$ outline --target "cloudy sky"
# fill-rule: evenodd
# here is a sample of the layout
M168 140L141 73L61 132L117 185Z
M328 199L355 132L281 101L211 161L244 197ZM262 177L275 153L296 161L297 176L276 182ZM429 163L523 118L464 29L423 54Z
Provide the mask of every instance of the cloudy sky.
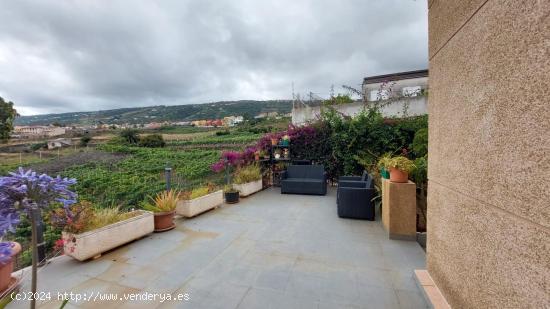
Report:
M137 106L186 104L239 99L291 99L291 85L293 81L297 93L305 94L310 91L327 97L331 84L338 86L344 84L359 87L364 76L427 68L427 5L425 0L288 0L266 1L256 0L92 1L0 0L0 96L15 102L17 109L24 115L58 112L83 111Z

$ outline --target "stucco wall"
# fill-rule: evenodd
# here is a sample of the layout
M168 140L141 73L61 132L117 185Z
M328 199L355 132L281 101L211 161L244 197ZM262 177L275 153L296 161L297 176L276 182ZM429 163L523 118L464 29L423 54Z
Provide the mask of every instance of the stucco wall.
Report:
M433 0L429 2L430 78L429 166L427 267L429 272L453 308L546 308L550 306L550 62L548 43L550 39L550 1L482 0L457 1L451 0Z
M407 104L407 115L411 116L428 114L428 96L418 96L402 99L404 100L398 100L381 108L381 113L386 117L402 117L403 115L404 108ZM296 125L301 125L313 120L317 119L320 114L320 107L318 106L311 107L307 106L299 106L292 109L292 123ZM352 103L335 106L338 111L346 115L352 116L358 114L364 107L364 103Z

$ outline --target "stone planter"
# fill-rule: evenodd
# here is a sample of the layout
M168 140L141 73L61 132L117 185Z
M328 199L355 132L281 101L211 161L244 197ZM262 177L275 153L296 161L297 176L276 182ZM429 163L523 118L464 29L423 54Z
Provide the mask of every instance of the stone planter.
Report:
M261 179L256 181L242 184L234 184L233 187L240 192L240 197L245 197L262 190L262 181Z
M13 271L14 265L14 257L20 253L22 248L20 244L16 242L12 242L13 246L12 245L11 257L6 264L0 264L0 293L1 293L8 289L13 280L11 276Z
M207 195L190 200L179 200L176 209L176 213L185 217L193 217L208 210L212 209L223 204L224 198L223 194L223 190L218 190L218 191L211 193Z
M81 261L98 256L107 251L142 237L154 231L154 218L153 213L146 211L138 210L138 215L122 221L94 230L78 234L74 234L63 232L62 235L64 242L64 250L65 254Z

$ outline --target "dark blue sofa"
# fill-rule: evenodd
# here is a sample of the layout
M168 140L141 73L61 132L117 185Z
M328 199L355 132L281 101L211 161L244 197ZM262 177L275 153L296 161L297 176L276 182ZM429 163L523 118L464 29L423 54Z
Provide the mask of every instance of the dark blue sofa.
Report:
M282 173L281 178L281 194L307 194L326 195L327 191L326 174L323 165L290 165L285 172Z

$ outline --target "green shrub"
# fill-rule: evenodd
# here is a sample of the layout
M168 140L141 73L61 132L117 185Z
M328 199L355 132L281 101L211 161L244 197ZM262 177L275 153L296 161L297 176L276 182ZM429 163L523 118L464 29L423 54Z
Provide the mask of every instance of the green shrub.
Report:
M417 157L424 157L428 152L428 128L423 128L416 131L412 144L412 149Z
M229 130L226 130L222 131L216 131L215 135L218 136L229 135L230 133L230 131Z
M138 144L140 139L139 136L138 130L134 129L124 129L119 133L119 137L121 137L123 141L125 141L127 144L134 145Z
M161 148L165 146L166 144L161 134L152 134L146 136L140 137L139 146L143 147L156 148Z
M418 185L421 185L427 183L427 174L428 164L427 159L426 157L422 157L414 160L414 164L416 167L411 176L412 180Z
M47 142L39 142L41 143L36 143L31 145L30 148L32 151L36 151L42 149L47 149L48 145L47 146Z
M86 147L92 139L89 135L85 135L80 138L80 146L82 147Z
M263 177L262 176L260 169L258 165L254 164L239 168L235 173L234 180L233 178L234 183L238 184L242 184L251 182L259 180Z

